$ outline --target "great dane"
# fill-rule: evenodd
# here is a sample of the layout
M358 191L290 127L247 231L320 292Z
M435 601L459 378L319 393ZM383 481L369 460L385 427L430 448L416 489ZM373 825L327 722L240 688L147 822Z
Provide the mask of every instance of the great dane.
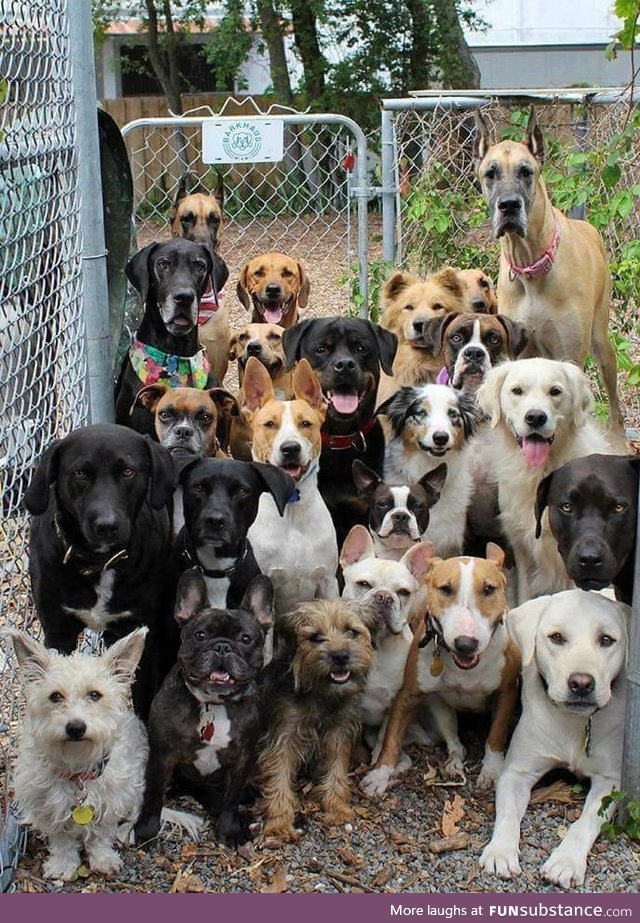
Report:
M491 211L493 236L501 241L501 257L497 293L500 312L523 324L529 332L529 344L525 355L572 361L582 367L588 355L592 352L602 375L610 404L610 426L622 430L622 418L618 402L615 354L607 333L610 305L611 281L604 244L599 232L586 221L567 218L552 205L541 175L544 152L543 138L532 107L523 142L492 142L487 125L481 114L477 113L477 130L474 153L482 189Z

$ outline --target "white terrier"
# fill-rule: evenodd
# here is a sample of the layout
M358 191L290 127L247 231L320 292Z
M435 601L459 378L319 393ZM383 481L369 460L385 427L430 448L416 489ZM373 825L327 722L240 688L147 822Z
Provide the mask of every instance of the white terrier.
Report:
M13 780L21 819L48 838L49 856L42 871L46 877L67 880L73 876L81 862L80 851L83 847L92 870L113 875L121 868L121 858L115 847L119 824L137 818L142 802L148 745L145 727L128 706L129 690L144 647L147 628L139 628L97 656L76 652L66 657L37 643L24 632L9 629L2 634L11 640L26 684L27 706Z

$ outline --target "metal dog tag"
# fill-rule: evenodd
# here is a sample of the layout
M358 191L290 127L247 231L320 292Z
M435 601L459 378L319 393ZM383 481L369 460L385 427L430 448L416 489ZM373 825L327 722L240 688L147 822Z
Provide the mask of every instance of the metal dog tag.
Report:
M435 653L430 666L430 674L434 677L440 676L443 670L443 663L442 659L439 654L435 655Z

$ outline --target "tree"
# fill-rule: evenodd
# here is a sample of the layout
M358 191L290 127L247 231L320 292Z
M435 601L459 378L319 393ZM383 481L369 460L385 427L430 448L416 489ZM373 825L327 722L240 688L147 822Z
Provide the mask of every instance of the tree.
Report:
M263 38L268 51L270 62L270 72L274 91L280 104L293 106L293 95L284 42L284 21L274 6L272 0L256 0L256 10Z

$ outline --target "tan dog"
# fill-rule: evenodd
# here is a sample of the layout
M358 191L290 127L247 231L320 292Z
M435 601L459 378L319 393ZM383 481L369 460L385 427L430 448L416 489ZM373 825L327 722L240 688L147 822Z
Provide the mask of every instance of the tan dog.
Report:
M407 756L400 762L401 746L407 729L423 696L439 733L446 743L448 757L444 768L448 775L456 776L463 772L464 749L457 732L457 710L487 712L495 693L497 700L477 786L488 789L499 776L516 703L520 662L517 649L509 637L504 621L507 610L505 577L503 572L504 554L498 546L488 543L487 558L456 557L445 560L434 559L428 578L425 623L414 636L408 655L403 684L391 709L383 745L376 767L364 777L361 787L371 797L385 791L393 775L403 771L411 764Z
M482 116L478 114L475 153L481 185L491 211L494 237L501 239L501 258L497 293L501 312L524 325L531 332L527 355L537 355L562 361L569 360L581 366L592 351L602 375L609 400L611 426L621 429L623 424L618 402L615 354L607 333L610 306L611 280L604 243L598 231L586 221L569 219L553 207L541 176L544 151L542 135L532 108L523 142L504 141L494 145Z
M230 419L239 413L238 402L228 391L218 388L203 390L192 388L168 388L161 384L153 384L142 389L135 399L154 414L154 427L158 441L171 451L177 450L212 458L227 447Z
M289 328L295 325L299 319L298 310L307 307L310 290L310 282L304 269L300 263L285 254L277 252L268 252L255 257L249 261L242 271L237 286L237 296L247 310L252 310L252 322L278 324L285 328Z
M493 282L489 276L479 269L457 270L458 276L462 283L464 294L464 312L483 313L493 315L498 315L498 304Z

